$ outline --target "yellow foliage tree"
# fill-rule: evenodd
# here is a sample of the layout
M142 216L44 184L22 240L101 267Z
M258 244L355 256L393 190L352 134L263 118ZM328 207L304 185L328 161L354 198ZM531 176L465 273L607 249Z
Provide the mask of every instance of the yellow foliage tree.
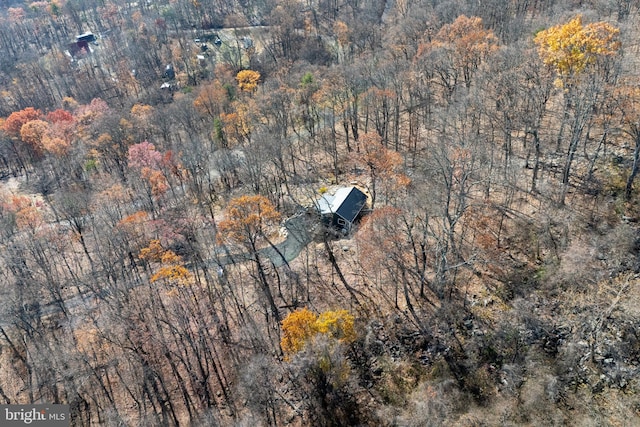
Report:
M281 346L284 352L288 354L293 354L299 352L307 341L317 332L315 328L315 323L318 317L306 308L302 308L291 313L282 321L283 336L281 340Z
M251 70L243 70L237 73L236 79L239 87L242 91L247 92L253 92L257 87L258 82L261 76L258 72Z
M161 261L165 250L161 245L160 240L155 239L150 242L148 246L140 250L139 254L139 258L149 261L153 262L157 262Z
M150 105L135 103L131 109L131 115L137 119L143 121L148 121L154 113L154 108Z
M546 30L540 31L533 40L538 47L540 56L545 64L552 67L559 75L562 81L581 74L587 67L597 64L599 59L615 55L618 51L621 45L618 39L619 29L605 22L597 22L584 25L580 14L566 24L554 26Z
M184 266L180 265L170 265L161 267L151 278L151 282L153 283L159 280L165 279L171 283L175 283L181 285L186 285L190 283L191 279L191 274Z
M335 311L328 311L321 313L315 323L315 328L320 333L328 336L341 342L349 343L354 341L356 338L354 327L354 317L346 310L339 310Z
M282 321L282 326L283 336L281 340L281 346L284 352L289 355L294 354L302 350L306 344L319 334L343 343L351 343L356 339L356 335L354 327L354 318L347 310L327 311L322 313L318 316L313 313L306 308L302 308L291 313Z
M604 21L583 25L582 18L579 14L566 24L552 27L537 34L533 41L538 45L539 56L546 65L557 73L556 85L564 90L565 109L557 137L557 150L559 150L562 140L567 139L569 144L562 174L562 189L559 199L560 205L564 204L569 187L572 167L577 150L600 99L606 99L612 71L611 65L621 45L618 39L619 30ZM568 125L570 133L565 139L564 132Z
M162 246L159 240L153 239L148 246L140 250L138 257L151 262L157 262L161 263L161 267L157 271L150 279L151 283L161 280L165 280L172 284L186 285L191 282L192 276L190 272L185 268L181 257L170 250L165 250Z

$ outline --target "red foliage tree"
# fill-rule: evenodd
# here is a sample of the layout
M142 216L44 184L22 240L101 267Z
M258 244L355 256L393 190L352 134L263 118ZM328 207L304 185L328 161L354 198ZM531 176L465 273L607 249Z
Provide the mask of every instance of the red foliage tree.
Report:
M71 113L63 109L57 109L57 110L50 112L46 115L46 119L51 123L68 122L73 122L75 119Z

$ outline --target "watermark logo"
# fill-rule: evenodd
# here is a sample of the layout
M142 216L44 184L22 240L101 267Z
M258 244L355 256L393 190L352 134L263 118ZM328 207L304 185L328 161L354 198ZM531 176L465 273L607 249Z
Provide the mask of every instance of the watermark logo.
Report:
M40 427L70 427L69 405L53 404L49 405L45 404L33 404L31 405L0 405L0 427L24 426L28 425Z

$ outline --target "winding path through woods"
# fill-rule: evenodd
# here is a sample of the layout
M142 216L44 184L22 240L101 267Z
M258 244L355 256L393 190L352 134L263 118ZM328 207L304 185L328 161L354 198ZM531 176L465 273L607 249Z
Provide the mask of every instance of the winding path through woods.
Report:
M284 221L284 226L287 231L287 235L284 241L269 247L264 248L259 251L260 256L270 261L274 267L279 267L288 263L295 259L312 240L312 230L314 223L314 216L306 212L302 212L291 217ZM46 304L23 307L23 312L17 313L22 322L30 317L30 311L39 316L47 316L62 312L62 304L66 311L83 306L90 310L98 304L100 299L107 299L110 293L106 289L98 294L93 292L83 292L65 300L63 304L59 301L52 301ZM221 255L213 259L206 260L205 265L223 270L224 266L237 263L245 262L252 259L251 254L247 253L232 254L224 248L217 251ZM8 318L0 318L0 327L10 327L13 321ZM140 282L137 286L144 284Z
M312 235L311 230L314 223L314 217L306 212L302 212L295 215L284 221L284 226L287 231L287 235L284 241L262 249L258 252L260 256L269 260L275 267L279 267L294 260L300 253L312 240ZM248 253L231 254L226 248L221 248L219 252L221 256L217 259L212 259L207 261L207 265L212 266L223 267L226 265L244 262L252 259L252 255Z

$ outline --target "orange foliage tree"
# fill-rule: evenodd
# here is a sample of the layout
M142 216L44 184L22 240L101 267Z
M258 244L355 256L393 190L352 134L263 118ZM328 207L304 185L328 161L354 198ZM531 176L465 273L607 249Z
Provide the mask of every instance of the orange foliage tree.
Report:
M56 156L61 156L67 153L70 147L70 145L68 141L62 138L48 134L45 134L41 141L43 149L47 152L51 153Z
M378 182L381 181L388 199L392 191L396 191L407 186L410 182L409 178L400 171L403 164L403 159L400 153L385 147L382 143L380 135L374 132L370 132L361 136L359 142L361 146L361 151L358 160L365 165L369 171L371 188L371 209L373 209L377 196Z
M424 242L417 242L405 223L403 218L407 214L400 209L389 206L383 206L376 209L369 215L356 236L358 247L358 260L368 284L375 289L381 300L379 304L384 300L391 306L398 308L400 303L401 290L404 290L405 302L407 307L411 306L410 296L414 293L407 287L414 283L420 282L420 295L424 296L424 287L426 283L424 261L417 256L421 252L413 252L413 244L419 247L420 243L424 246ZM408 264L412 267L404 270ZM406 275L412 276L408 281Z
M203 85L199 90L198 95L194 101L194 106L200 114L205 114L214 119L218 118L219 116L224 110L229 101L229 96L228 92L219 80L214 80L213 82Z
M20 130L20 138L29 148L34 155L38 156L42 155L44 150L43 143L43 139L49 130L49 124L45 121L37 119L28 122L23 125Z
M68 111L59 109L49 113L44 117L39 111L32 108L27 108L11 115L4 124L5 131L10 135L19 136L21 140L28 148L31 154L37 157L41 156L46 152L59 156L67 153L70 146L75 129L75 119ZM17 134L15 134L18 125L20 127Z
M261 195L253 195L251 196L242 196L231 200L225 211L225 220L221 221L218 227L218 240L221 244L225 241L229 241L247 246L255 253L259 240L268 238L272 228L280 221L281 215L267 198Z
M71 113L63 109L57 109L47 114L46 118L49 123L49 128L42 140L43 148L48 152L58 156L66 154L71 146L76 129L76 123L75 119Z
M127 236L127 241L134 241L139 239L146 234L146 224L149 220L149 214L144 211L138 211L134 213L125 217L119 221L116 225L118 229L124 231Z
M222 112L220 115L220 121L219 125L221 129L223 138L226 145L233 145L240 144L249 140L252 130L249 118L249 109L252 103L234 102L232 106L233 111L226 113Z
M258 246L259 242L263 240L271 243L268 236L281 218L280 214L266 197L259 195L243 196L231 200L225 211L225 220L221 221L218 227L217 239L219 243L229 242L243 245L248 251L257 269L261 291L267 300L274 318L279 322L280 315L272 293L259 255Z
M41 118L42 114L39 110L35 109L32 107L28 107L24 109L16 112L11 113L4 123L3 128L10 136L19 137L23 125L30 121L36 120Z
M148 168L143 168L141 171L142 178L146 180L150 186L152 195L158 197L164 195L169 188L169 185L167 180L163 173L159 170Z
M444 25L437 33L432 40L419 46L417 56L432 62L436 69L441 82L447 89L451 93L459 82L463 81L466 87L470 87L473 75L480 65L484 61L494 52L498 49L498 40L492 31L484 28L481 18L461 15L453 23Z
M44 224L43 213L41 209L41 203L34 201L31 197L23 195L10 195L3 192L0 196L0 219L9 219L8 223L14 223L20 229L29 229L33 232L40 226Z

